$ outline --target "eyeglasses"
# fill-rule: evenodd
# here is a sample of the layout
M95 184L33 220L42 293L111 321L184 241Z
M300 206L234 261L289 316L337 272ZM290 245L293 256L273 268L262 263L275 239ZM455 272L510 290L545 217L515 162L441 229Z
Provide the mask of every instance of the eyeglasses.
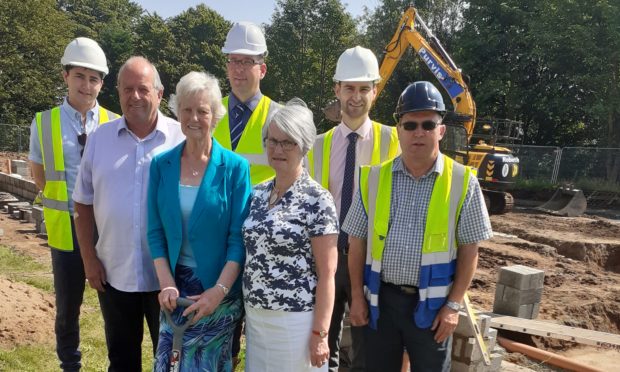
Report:
M82 157L87 139L87 134L85 133L83 133L78 136L78 142L82 147L81 151L80 152L80 156Z
M286 140L279 141L271 138L266 138L265 142L269 148L275 149L279 144L283 150L286 151L290 151L297 145L296 143L292 141Z
M400 124L405 131L414 131L418 128L419 124L423 130L428 131L434 130L439 124L438 122L431 120L426 120L420 123L419 123L415 121L408 121Z
M227 61L228 64L231 64L237 67L249 68L255 65L259 65L263 63L263 61L258 61L248 58L244 59L240 59L228 58Z

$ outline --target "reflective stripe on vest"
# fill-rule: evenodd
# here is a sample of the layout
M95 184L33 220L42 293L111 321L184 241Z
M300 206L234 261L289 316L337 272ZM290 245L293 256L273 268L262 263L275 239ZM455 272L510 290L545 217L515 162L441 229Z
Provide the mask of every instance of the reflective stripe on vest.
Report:
M443 155L444 171L436 178L428 208L422 251L419 288L419 302L414 315L416 325L421 328L429 328L436 314L445 301L451 287L455 270L457 249L456 234L458 217L467 191L471 170ZM362 167L360 175L360 188L362 192L362 201L368 217L368 228L366 262L364 273L365 292L370 306L370 326L376 329L376 323L379 316L378 298L382 260L389 224L391 201L393 160L374 167Z
M46 182L44 187L42 201L47 232L49 246L64 251L72 251L74 247L72 235L68 201L69 196L67 190L60 113L60 107L56 107L50 110L36 114L36 121L43 161L44 173ZM116 119L120 116L99 106L98 116L100 125L112 119Z
M250 163L250 173L252 186L261 183L275 176L275 171L269 166L266 153L263 146L262 129L267 120L272 117L277 106L276 104L272 104L272 100L264 95L259 102L256 108L252 113L246 125L236 148L234 152L243 157ZM229 97L224 97L222 102L226 109L226 113L219 122L212 136L226 149L232 149L230 134L229 118L228 111L228 101Z
M325 188L329 189L330 151L333 136L336 126L322 135L318 136L313 147L308 154L308 169L310 176ZM373 150L370 164L364 165L376 165L394 158L398 153L398 149L399 143L396 128L385 125L372 121L373 139Z

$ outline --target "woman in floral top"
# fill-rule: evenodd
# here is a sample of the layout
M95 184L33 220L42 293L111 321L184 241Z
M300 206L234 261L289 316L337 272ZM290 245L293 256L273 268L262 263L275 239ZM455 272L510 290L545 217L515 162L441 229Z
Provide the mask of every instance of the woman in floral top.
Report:
M334 298L334 275L337 264L336 242L339 229L335 205L330 193L313 180L302 167L302 159L314 143L316 132L311 111L299 100L284 105L262 131L269 164L276 172L275 179L257 185L253 191L250 213L244 223L242 231L247 253L243 278L243 290L246 314L246 371L305 371L326 370L329 353L327 338Z

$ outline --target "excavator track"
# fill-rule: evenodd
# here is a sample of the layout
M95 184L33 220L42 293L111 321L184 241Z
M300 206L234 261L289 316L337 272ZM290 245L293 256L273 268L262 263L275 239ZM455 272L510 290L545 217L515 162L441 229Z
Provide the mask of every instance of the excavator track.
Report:
M495 215L504 214L509 212L513 210L514 204L514 198L510 193L506 192L486 189L482 189L485 201L489 214Z

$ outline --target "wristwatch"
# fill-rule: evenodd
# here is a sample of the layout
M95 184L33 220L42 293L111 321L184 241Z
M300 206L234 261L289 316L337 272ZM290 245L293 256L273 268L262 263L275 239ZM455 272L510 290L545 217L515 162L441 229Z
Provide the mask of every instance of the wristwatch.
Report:
M318 330L312 330L312 332L313 334L318 336L322 338L324 338L328 335L328 331L324 330L316 331Z
M457 302L448 300L447 302L446 300L445 306L446 306L450 309L458 312L461 308L461 304Z

